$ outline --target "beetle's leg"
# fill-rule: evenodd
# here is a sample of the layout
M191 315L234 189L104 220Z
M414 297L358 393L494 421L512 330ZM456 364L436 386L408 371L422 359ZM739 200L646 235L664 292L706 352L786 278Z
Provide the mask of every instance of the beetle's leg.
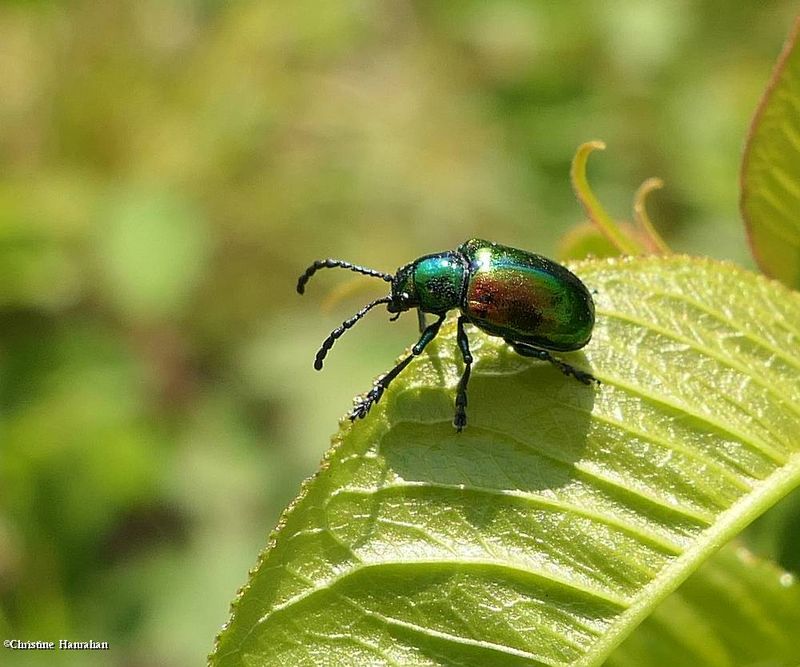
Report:
M419 355L424 349L436 336L446 316L442 314L437 321L427 326L418 341L412 349L412 353L376 382L373 387L352 411L349 417L353 421L358 418L364 418L374 403L378 402L387 387L408 365L414 357Z
M427 326L425 315L421 309L418 309L417 312L419 329L420 333L424 332Z
M457 342L461 352L465 366L464 371L458 385L457 390L455 404L455 415L452 423L459 433L466 425L467 387L470 377L473 358L470 351L468 338L464 329L464 325L467 320L463 315L458 318L457 329Z
M548 351L508 339L504 340L519 354L523 356L536 358L545 361L547 361L559 368L565 375L574 377L579 381L588 385L594 382L599 384L599 381L589 372L578 369L563 361L551 355Z

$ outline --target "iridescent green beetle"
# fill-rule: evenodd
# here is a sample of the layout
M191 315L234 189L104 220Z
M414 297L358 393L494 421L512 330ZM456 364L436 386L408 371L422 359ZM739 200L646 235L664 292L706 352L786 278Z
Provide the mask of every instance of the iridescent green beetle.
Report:
M393 275L334 259L317 260L299 277L297 292L303 295L307 281L321 268L344 268L391 283L391 295L372 301L331 333L316 354L314 368L321 370L325 357L335 342L373 307L385 303L394 320L403 312L414 308L418 309L421 334L410 355L375 383L350 414L350 419L363 418L389 385L438 333L448 311L457 308L461 311L457 324L457 341L465 366L456 394L454 426L460 432L466 424L467 387L473 361L464 325L471 324L491 335L501 337L520 355L537 358L554 364L565 374L587 384L598 381L588 372L577 369L551 355L550 351L572 351L584 347L590 340L594 324L594 303L586 286L566 268L542 256L479 239L471 239L455 250L423 256L402 267ZM438 316L436 321L426 326L424 313Z

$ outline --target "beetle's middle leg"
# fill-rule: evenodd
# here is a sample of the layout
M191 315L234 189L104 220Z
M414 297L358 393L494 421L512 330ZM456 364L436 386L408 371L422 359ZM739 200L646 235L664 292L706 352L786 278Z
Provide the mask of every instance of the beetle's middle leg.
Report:
M392 381L406 368L413 358L421 353L431 340L435 338L446 316L444 313L439 319L426 327L419 340L412 348L412 353L404 359L385 375L376 382L373 387L351 412L349 416L351 421L365 417L373 405L379 401L383 393Z
M551 363L561 370L565 375L573 377L584 384L588 385L594 382L599 384L599 381L589 372L578 369L567 363L553 356L546 350L534 347L527 344L514 341L509 339L504 339L516 352L522 356L536 358Z
M459 316L457 324L457 342L461 352L465 366L464 371L458 385L457 390L455 404L455 414L453 422L454 426L460 433L466 424L467 388L471 372L471 366L473 359L469 347L469 341L463 326L467 320L464 316Z

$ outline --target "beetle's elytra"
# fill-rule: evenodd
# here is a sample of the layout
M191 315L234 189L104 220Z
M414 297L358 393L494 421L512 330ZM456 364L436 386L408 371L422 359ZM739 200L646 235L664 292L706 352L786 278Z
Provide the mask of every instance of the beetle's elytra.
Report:
M466 424L467 387L473 359L464 325L471 324L491 335L501 337L520 355L537 358L554 364L565 374L587 384L598 381L589 373L578 369L551 355L550 351L570 351L580 349L590 341L594 323L594 305L590 292L577 276L561 265L537 254L479 239L471 239L454 250L426 255L398 269L394 275L333 259L317 260L299 277L297 292L303 295L307 281L321 268L344 268L391 283L390 294L368 304L334 330L323 343L315 358L314 367L320 371L326 355L336 341L372 308L386 303L388 312L398 315L413 308L438 317L434 323L424 326L424 317L420 315L421 335L411 354L379 380L351 412L350 419L363 418L389 385L438 333L448 311L458 308L457 341L465 366L456 392L454 426L460 432Z

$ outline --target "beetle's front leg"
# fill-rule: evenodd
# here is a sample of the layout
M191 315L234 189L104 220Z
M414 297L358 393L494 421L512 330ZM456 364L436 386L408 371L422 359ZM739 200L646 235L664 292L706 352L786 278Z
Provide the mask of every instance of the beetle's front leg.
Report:
M373 388L358 403L349 415L351 421L365 417L373 405L379 401L384 391L389 385L408 365L414 357L419 355L424 349L436 336L446 316L443 313L437 321L427 326L423 332L419 340L412 349L412 354L408 356L374 384Z
M457 325L457 342L461 352L465 366L464 371L458 385L457 390L455 404L455 412L453 424L459 433L466 425L467 387L470 377L473 358L470 351L468 338L464 329L464 325L467 320L464 316L460 316Z
M547 351L524 343L520 343L509 339L505 339L508 344L519 354L523 356L535 358L551 363L561 370L565 375L573 377L584 384L588 385L594 383L600 384L600 381L595 378L591 373L576 368L552 355Z

